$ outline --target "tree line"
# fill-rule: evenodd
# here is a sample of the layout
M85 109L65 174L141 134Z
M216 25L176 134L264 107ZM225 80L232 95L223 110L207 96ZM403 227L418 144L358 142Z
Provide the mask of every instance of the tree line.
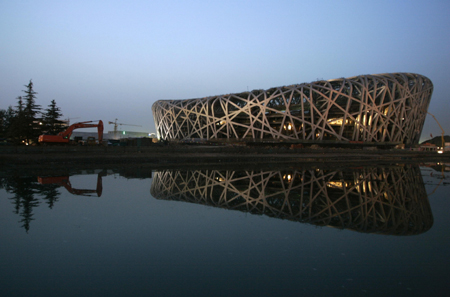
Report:
M0 139L2 143L6 142L18 145L30 145L38 143L38 136L44 134L51 134L55 135L65 129L66 123L60 119L63 115L55 100L51 100L51 102L46 109L42 110L41 106L36 103L36 94L39 94L33 90L33 83L31 79L23 91L25 94L16 98L17 102L17 106L10 106L6 109L0 109Z

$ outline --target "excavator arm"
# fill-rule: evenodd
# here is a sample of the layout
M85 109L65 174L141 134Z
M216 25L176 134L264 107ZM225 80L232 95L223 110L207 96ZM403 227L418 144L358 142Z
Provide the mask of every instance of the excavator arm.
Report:
M42 143L69 143L70 137L75 129L82 128L86 128L97 127L99 143L101 143L103 139L103 123L100 119L97 124L90 124L94 122L94 121L79 122L71 125L69 128L64 131L63 131L56 135L40 135L39 138L39 142Z

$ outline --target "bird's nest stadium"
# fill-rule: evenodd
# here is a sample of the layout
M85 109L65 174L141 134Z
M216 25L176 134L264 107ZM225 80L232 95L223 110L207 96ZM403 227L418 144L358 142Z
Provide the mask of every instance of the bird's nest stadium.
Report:
M385 73L387 74L366 75L328 80L321 80L313 82L253 91L185 100L159 100L152 105L158 138L169 141L200 139L211 141L231 141L312 143L331 144L335 143L398 144L413 145L418 143L427 113L433 89L432 81L424 76L412 73Z

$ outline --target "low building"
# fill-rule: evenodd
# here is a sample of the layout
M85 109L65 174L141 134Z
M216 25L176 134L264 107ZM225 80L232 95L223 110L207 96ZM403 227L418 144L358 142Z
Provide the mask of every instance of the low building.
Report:
M419 148L421 148L418 150L423 151L428 151L432 152L433 151L437 151L438 147L435 144L429 143L428 142L426 143L421 144Z
M116 133L113 131L107 131L109 132L103 134L103 138L104 140L108 140L112 139L117 140L131 138L156 138L156 133L143 132L123 131L116 131ZM93 137L98 140L98 132L97 132L74 131L71 136L71 140L80 140L84 141L88 139L88 137Z
M121 131L117 130L118 131L108 131L108 132L104 134L104 138L107 139L114 139L135 138L141 138L145 137L152 138L156 138L156 133L142 132L125 131Z

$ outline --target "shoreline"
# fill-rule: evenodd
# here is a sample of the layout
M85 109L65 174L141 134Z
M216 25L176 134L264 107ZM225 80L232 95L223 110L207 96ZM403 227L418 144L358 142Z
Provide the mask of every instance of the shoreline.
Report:
M48 165L52 167L67 166L86 166L123 165L141 165L145 164L156 168L175 167L179 166L183 167L205 165L213 166L230 165L278 164L315 163L327 163L340 164L355 163L364 164L401 162L399 163L421 162L450 161L450 152L439 154L435 152L423 152L399 150L367 149L303 148L271 147L223 146L174 145L155 145L139 147L135 146L114 147L88 146L30 147L20 146L0 147L0 166L5 167L20 167Z

